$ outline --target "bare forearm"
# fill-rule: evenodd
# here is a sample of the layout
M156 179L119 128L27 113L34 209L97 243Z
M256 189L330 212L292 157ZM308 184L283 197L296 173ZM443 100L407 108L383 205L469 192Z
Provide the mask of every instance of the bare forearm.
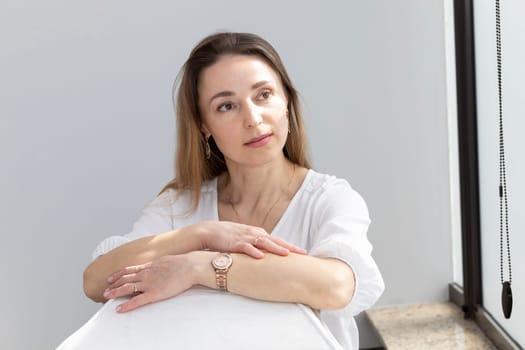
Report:
M343 307L351 300L355 285L353 271L348 265L338 259L327 259L295 254L283 257L272 254L268 254L262 259L257 260L242 254L232 254L234 262L228 273L228 290L233 293L261 300L284 302L293 302L302 303L316 309L335 309ZM202 274L201 284L216 289L215 274L213 269L210 265Z
M104 291L108 286L107 278L112 273L127 266L131 266L145 263L165 255L174 255L186 253L195 250L204 249L200 235L189 227L153 236L144 237L130 242L116 248L94 260L84 271L84 291L87 296L95 301L101 302L106 300L103 296Z

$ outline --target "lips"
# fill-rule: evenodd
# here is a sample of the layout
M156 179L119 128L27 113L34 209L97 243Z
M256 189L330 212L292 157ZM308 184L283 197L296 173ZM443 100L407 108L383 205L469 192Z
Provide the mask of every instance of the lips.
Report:
M273 135L273 133L267 133L253 138L248 141L249 142L244 143L244 145L253 145L265 140Z
M273 135L272 133L268 133L260 136L255 137L251 139L247 142L244 144L247 145L259 142L260 141Z

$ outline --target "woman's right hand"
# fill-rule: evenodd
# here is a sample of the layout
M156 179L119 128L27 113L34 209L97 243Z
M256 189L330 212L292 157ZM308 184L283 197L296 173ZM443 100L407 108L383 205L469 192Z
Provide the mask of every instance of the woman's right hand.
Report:
M195 229L203 235L203 243L206 249L222 252L235 253L243 253L255 258L260 258L264 257L263 251L269 252L278 255L286 256L291 252L299 254L306 254L305 250L285 241L281 238L269 235L263 228L248 225L225 221L206 221L193 225Z

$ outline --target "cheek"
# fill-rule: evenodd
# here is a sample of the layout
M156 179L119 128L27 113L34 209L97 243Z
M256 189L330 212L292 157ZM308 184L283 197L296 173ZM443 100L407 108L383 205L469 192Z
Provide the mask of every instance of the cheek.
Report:
M288 133L289 123L288 119L286 115L285 114L280 122L281 129L283 134L286 135Z
M212 133L214 140L218 147L223 153L233 146L242 136L237 128L233 125L215 125L212 131Z
M281 111L281 113L277 116L274 119L272 128L274 133L277 137L277 142L283 146L284 147L288 137L288 130L289 124L287 116L285 111Z
M285 108L284 108L280 115L279 125L283 128L286 133L288 132L289 120L289 118Z

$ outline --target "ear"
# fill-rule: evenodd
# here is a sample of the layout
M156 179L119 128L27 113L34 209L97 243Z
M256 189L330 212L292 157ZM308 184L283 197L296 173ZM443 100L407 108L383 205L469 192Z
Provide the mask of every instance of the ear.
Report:
M201 126L201 131L204 135L207 140L211 135L211 133L208 129L204 123Z

